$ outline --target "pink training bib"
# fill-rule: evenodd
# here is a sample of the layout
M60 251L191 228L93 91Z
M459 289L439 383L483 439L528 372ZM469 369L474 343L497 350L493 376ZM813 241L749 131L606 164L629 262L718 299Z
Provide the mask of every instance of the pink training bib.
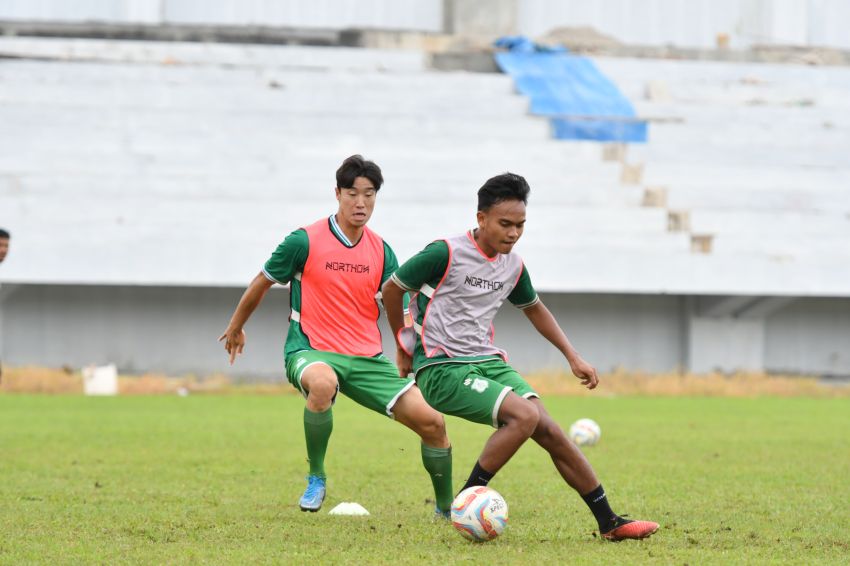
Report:
M332 232L327 217L305 228L309 241L309 250L301 281L301 300L300 325L314 349L350 355L373 356L382 352L381 336L377 323L379 312L376 296L380 288L384 264L384 241L367 227L358 243L350 248L343 244Z

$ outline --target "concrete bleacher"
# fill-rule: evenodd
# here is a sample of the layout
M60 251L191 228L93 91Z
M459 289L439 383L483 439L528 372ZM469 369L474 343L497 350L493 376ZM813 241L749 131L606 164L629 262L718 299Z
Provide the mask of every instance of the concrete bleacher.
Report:
M845 266L850 255L850 146L850 68L835 68L683 61L634 61L602 58L597 62L636 103L639 115L661 119L651 126L649 144L629 148L629 159L644 164L643 184L665 189L667 209L687 214L691 234L711 235L711 261L737 257L739 265L762 265L764 275L783 265L779 272L789 279L808 269L809 291L829 280L835 284L822 286L824 293L845 296L850 292Z
M680 122L654 123L651 128L651 138L640 156L647 162L646 181L652 183L668 180L678 188L714 186L716 192L734 198L734 193L796 189L815 196L838 191L850 169L850 165L844 157L850 144L850 130L846 121L850 106L850 69L780 65L734 64L710 62L643 60L638 66L634 61L602 58L597 62L635 102L641 116L676 117ZM648 98L646 92L649 83L661 83L667 96ZM758 198L750 206L759 206ZM735 206L743 204L739 198Z
M92 283L242 287L276 245L292 228L333 211L334 171L344 157L356 151L378 161L387 177L372 224L405 259L430 240L473 226L477 189L486 178L509 169L525 175L533 186L526 233L519 247L540 290L687 294L760 293L850 296L850 264L834 261L846 257L850 232L847 151L847 71L837 70L834 79L817 75L818 94L782 82L769 66L712 65L707 72L697 64L606 59L599 64L637 104L640 115L680 117L683 121L652 123L648 145L629 147L626 161L644 163L642 181L623 185L620 162L603 161L599 144L552 141L547 121L527 114L528 101L517 95L507 75L429 71L420 53L359 49L180 44L0 38L0 66L0 192L2 219L15 234L15 253L4 265L4 281L27 283ZM643 100L647 67L668 83L670 98L662 101ZM641 206L645 185L667 188L666 206ZM689 212L689 230L668 232L670 210ZM691 234L712 234L711 253L693 253Z

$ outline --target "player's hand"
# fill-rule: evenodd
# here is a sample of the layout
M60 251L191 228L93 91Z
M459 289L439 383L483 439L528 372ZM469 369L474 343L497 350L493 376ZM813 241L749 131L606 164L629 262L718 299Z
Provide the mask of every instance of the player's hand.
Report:
M412 369L412 359L410 355L405 352L402 348L397 348L397 365L399 372L399 377L406 378L411 373Z
M569 360L571 369L574 375L581 380L582 384L589 389L593 389L597 386L599 381L596 370L595 368L580 357L577 354L574 358Z
M246 340L246 338L244 330L231 330L229 327L222 336L218 340L219 342L224 341L224 348L230 357L229 361L232 366L237 356L242 354Z

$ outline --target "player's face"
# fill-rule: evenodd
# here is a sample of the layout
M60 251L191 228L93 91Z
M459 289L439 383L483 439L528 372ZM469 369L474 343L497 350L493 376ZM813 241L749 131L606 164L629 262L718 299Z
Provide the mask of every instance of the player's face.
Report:
M377 193L372 182L367 177L356 177L352 188L336 188L336 195L339 205L338 220L354 227L363 227L371 217L374 207Z
M504 200L494 205L486 211L479 211L477 215L479 230L478 235L479 245L486 254L492 257L497 253L509 254L513 247L522 235L526 219L526 205L520 200Z
M5 238L0 238L0 263L4 260L8 252L9 248L9 239Z

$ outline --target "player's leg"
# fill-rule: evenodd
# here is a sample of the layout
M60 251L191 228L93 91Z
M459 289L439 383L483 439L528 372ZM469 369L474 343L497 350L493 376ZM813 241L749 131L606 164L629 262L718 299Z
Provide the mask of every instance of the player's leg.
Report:
M443 416L427 404L411 378L399 378L396 366L384 356L372 357L349 356L350 368L340 381L340 391L359 404L398 421L420 435L422 462L431 479L435 494L437 513L444 516L450 509L452 498L452 461L450 444L446 434Z
M292 355L287 361L287 373L294 386L299 389L306 398L306 404L303 416L305 439L309 464L308 485L298 504L302 510L314 512L320 509L326 495L326 477L324 462L333 426L332 405L338 390L338 379L335 371L326 359L327 353L312 351L304 351Z
M470 421L493 426L498 429L487 442L463 489L474 485L485 485L531 435L536 426L538 416L534 405L512 393L510 388L488 378L487 373L492 365L491 361L465 364L439 364L423 368L417 375L417 381L427 403L442 413L460 417Z
M414 385L402 394L391 409L395 420L413 430L421 439L421 456L423 465L431 478L434 490L437 514L447 517L450 511L453 498L452 481L452 458L450 442L447 436L443 415L438 412L426 403L419 388Z
M571 442L558 423L549 415L540 399L535 397L529 400L537 406L540 417L537 428L532 436L533 440L548 452L556 468L564 480L573 488L581 494L589 493L598 486L599 482L591 466L582 452Z
M461 491L471 486L487 485L492 478L510 459L532 434L536 427L539 417L535 406L527 400L509 391L503 399L496 411L498 418L499 428L491 436L486 443L471 473Z
M332 405L338 386L336 374L332 368L323 363L316 363L308 366L301 377L302 388L307 394L307 400L304 412L304 424L310 470L310 474L325 478L324 461L333 426Z
M535 442L548 452L556 468L566 483L576 490L588 506L596 519L602 536L611 540L621 540L627 538L646 538L658 530L658 524L647 521L634 521L625 519L614 513L609 504L604 490L590 464L580 449L571 442L558 423L550 416L539 398L535 397L530 400L537 406L540 417L537 427L532 436Z
M414 385L402 394L391 409L395 420L411 429L420 436L424 445L436 448L448 448L450 444L447 436L443 415L428 405L425 401L420 390Z

